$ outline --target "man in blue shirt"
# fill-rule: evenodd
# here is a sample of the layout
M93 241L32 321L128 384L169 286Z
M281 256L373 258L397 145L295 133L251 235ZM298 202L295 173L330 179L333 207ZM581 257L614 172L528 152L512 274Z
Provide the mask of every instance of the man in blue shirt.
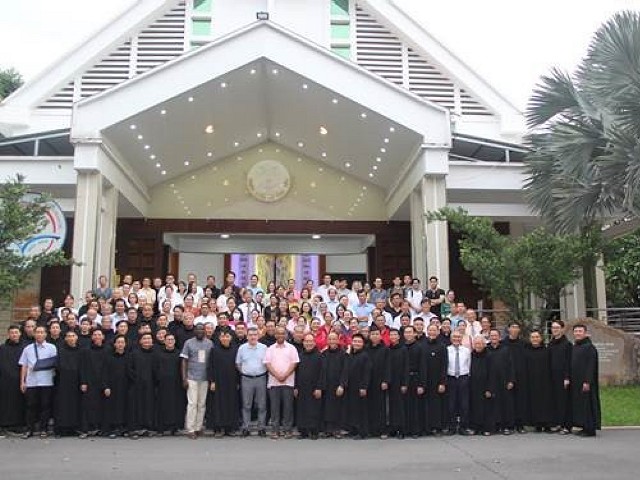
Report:
M265 426L266 422L267 374L267 368L264 362L267 346L262 343L258 342L258 329L252 326L247 332L247 342L239 347L236 357L236 366L241 375L242 413L242 437L249 436L249 425L251 418L251 410L255 402L258 413L258 434L264 438L266 434Z
M21 390L25 395L27 414L26 412L27 429L22 438L28 438L32 436L37 423L39 423L40 437L45 439L48 435L47 428L51 413L55 369L55 365L48 369L42 370L34 370L37 361L57 357L57 350L55 346L45 341L47 333L45 327L40 326L35 329L35 342L25 347L18 362L21 367L20 386Z

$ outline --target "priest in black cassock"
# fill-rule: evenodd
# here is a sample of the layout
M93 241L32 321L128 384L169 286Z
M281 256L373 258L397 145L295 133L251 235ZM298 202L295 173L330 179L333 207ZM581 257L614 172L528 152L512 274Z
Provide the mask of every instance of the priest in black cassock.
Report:
M415 341L415 330L413 326L409 325L404 328L403 333L405 347L408 353L409 387L407 395L406 410L406 422L407 434L409 434L414 438L418 438L422 430L423 426L422 420L424 416L425 403L424 398L426 382L426 368L425 349Z
M345 407L344 398L344 389L346 382L346 353L339 347L339 337L337 333L331 331L327 338L328 348L322 353L325 373L326 387L323 405L323 414L324 430L326 434L338 438L342 438L341 430L344 425L344 411Z
M82 401L82 430L85 435L95 436L99 431L103 429L104 396L103 392L104 388L104 378L103 371L107 355L107 350L104 344L104 336L101 330L94 330L91 336L91 345L86 349L82 351L81 379Z
M425 400L426 413L425 416L425 431L429 434L440 434L445 427L447 421L446 394L447 368L448 358L446 347L439 339L439 330L437 326L432 324L427 327L427 339L422 345L425 351L426 371Z
M206 414L208 427L213 429L217 438L232 434L238 427L240 422L239 411L240 394L238 387L240 379L235 363L238 347L234 340L230 327L225 327L218 331L218 338L210 352L207 370L210 391L207 400L208 408Z
M317 350L314 337L311 333L307 333L302 340L303 349L299 356L299 362L296 369L294 394L296 399L296 411L297 427L301 438L317 439L322 419L322 398L325 387L325 377L323 356Z
M139 347L132 350L128 357L127 374L129 381L129 390L130 400L128 405L129 409L129 416L128 421L130 438L135 439L142 435L154 436L155 432L156 410L153 364L154 354L152 333L145 333L139 339Z
M165 338L164 345L155 349L153 371L156 390L156 407L157 416L156 425L159 432L166 435L174 435L177 430L181 429L184 421L186 408L186 395L182 381L181 368L182 360L180 356L180 352L176 347L176 340L174 334L168 333Z
M368 397L370 390L372 367L370 357L364 352L365 338L360 334L355 334L352 336L351 351L347 356L346 365L346 385L345 389L346 413L347 428L354 439L364 439L368 437L369 433L369 428Z
M55 382L55 397L54 401L55 407L54 415L56 436L76 434L81 429L81 405L80 374L82 359L82 351L78 345L78 336L75 331L71 330L65 334L65 341L58 353Z
M551 420L552 399L551 388L551 369L549 351L544 345L542 335L539 330L533 330L530 334L530 343L525 348L525 362L526 382L528 387L527 404L528 407L527 424L535 428L539 432L543 430L549 431Z
M8 328L8 337L4 344L0 345L0 431L5 430L17 433L24 427L25 412L24 409L24 396L20 389L20 367L18 363L23 347L20 328L16 325L13 325Z
M496 329L492 329L489 334L490 342L487 349L492 361L492 372L494 376L495 387L493 391L494 419L497 427L504 435L508 435L512 434L515 427L514 406L513 391L515 379L514 369L509 348L501 342L501 333Z
M113 351L108 354L103 371L103 381L105 400L104 404L105 410L105 433L108 433L110 438L115 438L124 433L127 422L127 412L129 392L128 369L127 371L129 350L127 347L126 336L119 335L114 338L113 347Z
M478 336L473 339L473 349L471 355L470 378L470 424L473 431L489 437L495 429L493 397L493 391L495 390L494 375L492 375L492 358L486 348L486 344L485 340L482 336Z
M369 338L369 344L365 351L371 360L371 384L368 393L369 423L369 433L373 436L378 436L384 439L387 438L387 401L386 403L390 372L390 368L388 350L382 341L381 334L377 326L373 324L370 329Z
M525 361L525 348L526 342L520 338L521 328L517 322L511 322L508 328L508 337L504 339L504 345L509 349L514 370L514 378L515 378L512 397L514 404L513 408L515 428L519 433L526 433L524 426L526 422L527 412L528 407L527 403L528 387L526 382Z
M583 428L577 434L583 436L593 437L601 426L601 415L598 376L598 352L588 336L586 326L582 324L577 324L572 328L575 341L572 349L571 372L571 398L572 426Z
M570 401L570 389L571 367L572 345L564 334L565 330L565 326L564 322L560 320L552 321L551 328L552 337L548 346L551 366L551 389L553 410L552 411L552 431L558 431L563 434L568 434L571 426Z
M389 406L388 425L388 433L395 436L400 439L403 439L406 433L406 403L409 381L409 372L408 351L400 341L400 332L396 329L391 329L389 335L390 340L389 353L390 374L389 379L388 402Z

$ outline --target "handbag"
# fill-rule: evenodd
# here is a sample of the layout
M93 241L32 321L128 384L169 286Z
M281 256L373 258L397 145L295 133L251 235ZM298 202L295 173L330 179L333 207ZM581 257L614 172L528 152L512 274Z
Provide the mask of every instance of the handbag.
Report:
M58 359L57 355L55 356L42 359L39 358L37 345L34 342L34 348L36 356L36 362L32 370L35 371L44 371L56 369L57 365Z

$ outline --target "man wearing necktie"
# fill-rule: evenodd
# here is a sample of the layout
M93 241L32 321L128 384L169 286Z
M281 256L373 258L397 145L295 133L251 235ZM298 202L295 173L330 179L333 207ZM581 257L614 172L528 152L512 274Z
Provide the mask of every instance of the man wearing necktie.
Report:
M449 401L449 434L459 433L463 435L470 435L474 433L469 429L469 377L471 358L471 351L466 347L461 345L462 335L459 331L454 331L451 335L451 345L447 347L448 363L447 375L448 377Z

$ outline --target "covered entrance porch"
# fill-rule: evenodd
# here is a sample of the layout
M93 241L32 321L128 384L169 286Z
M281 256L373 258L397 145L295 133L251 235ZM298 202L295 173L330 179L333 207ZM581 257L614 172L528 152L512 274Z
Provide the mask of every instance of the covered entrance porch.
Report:
M259 22L75 105L71 135L77 179L72 256L81 263L72 268L71 291L77 296L92 287L97 276L113 272L155 277L168 271L171 251L181 251L180 242L195 234L212 236L281 235L299 236L299 244L315 245L313 235L370 237L369 244L359 251L367 256L367 273L388 279L395 274L410 272L423 279L432 274L440 276L443 287L448 285L448 243L446 225L424 223L424 212L446 205L446 179L451 138L448 112L302 38L269 22ZM252 253L275 253L265 247ZM234 240L219 248L233 249ZM171 245L178 238L178 250Z

